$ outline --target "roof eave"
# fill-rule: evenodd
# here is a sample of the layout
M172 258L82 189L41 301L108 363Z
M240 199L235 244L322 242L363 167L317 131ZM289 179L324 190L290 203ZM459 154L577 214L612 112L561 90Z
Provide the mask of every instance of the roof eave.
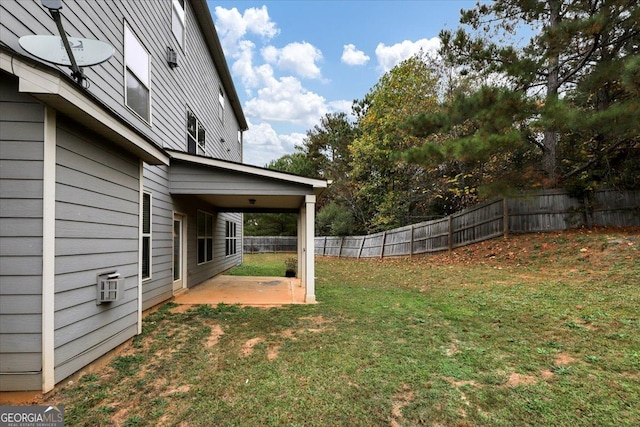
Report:
M171 158L176 160L188 162L201 165L209 166L231 171L245 173L257 176L310 186L314 189L314 193L318 194L328 187L328 181L320 179L310 178L298 175L292 174L240 163L189 154L180 151L166 150Z

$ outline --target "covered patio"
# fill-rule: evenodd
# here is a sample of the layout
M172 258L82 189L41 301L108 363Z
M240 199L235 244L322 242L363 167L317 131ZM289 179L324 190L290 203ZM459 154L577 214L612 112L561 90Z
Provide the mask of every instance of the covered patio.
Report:
M223 275L219 275L180 293L175 296L174 302L181 305L190 305L207 304L215 306L221 303L230 305L239 304L243 306L262 307L269 307L293 304L305 304L305 289L297 278L274 277L254 277Z
M258 213L296 213L298 217L297 234L298 284L291 286L291 279L271 278L253 278L254 292L251 300L258 304L261 297L268 302L273 293L266 292L265 283L271 283L274 287L277 280L283 288L295 289L290 291L292 302L300 300L300 289L303 294L300 303L315 303L315 267L314 263L315 211L316 198L328 187L327 180L314 179L258 167L180 152L168 150L171 158L169 180L171 196L197 198L207 202L219 212ZM209 286L220 286L226 282L227 298L238 298L240 290L223 279L213 278L200 284L201 290L189 289L185 295L197 293L210 295ZM246 290L241 292L245 298L250 298ZM245 288L251 283L244 281ZM185 288L191 288L192 284L187 284ZM244 282L236 277L237 283ZM235 301L242 304L247 301Z

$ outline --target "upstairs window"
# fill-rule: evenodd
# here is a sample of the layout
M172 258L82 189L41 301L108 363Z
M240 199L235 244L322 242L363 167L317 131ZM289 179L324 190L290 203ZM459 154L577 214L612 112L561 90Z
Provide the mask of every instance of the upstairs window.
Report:
M125 24L124 31L124 48L125 70L125 101L126 105L147 122L150 122L150 95L149 54L129 28Z
M222 89L223 88L220 88L219 93L219 118L222 123L224 123L224 118L225 102L224 95Z
M181 47L184 48L185 38L185 0L172 0L172 31L176 39Z
M187 116L187 153L203 155L205 154L205 150L206 132L204 127L194 114L188 109Z

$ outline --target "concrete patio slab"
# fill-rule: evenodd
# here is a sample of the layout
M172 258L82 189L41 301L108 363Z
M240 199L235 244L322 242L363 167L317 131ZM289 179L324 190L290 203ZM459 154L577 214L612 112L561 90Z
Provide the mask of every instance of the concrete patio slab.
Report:
M205 304L216 305L220 303L229 304L239 304L243 306L270 307L292 304L305 304L305 288L301 286L299 278L267 277L255 277L220 275L204 282L176 295L174 300L177 304L192 305Z

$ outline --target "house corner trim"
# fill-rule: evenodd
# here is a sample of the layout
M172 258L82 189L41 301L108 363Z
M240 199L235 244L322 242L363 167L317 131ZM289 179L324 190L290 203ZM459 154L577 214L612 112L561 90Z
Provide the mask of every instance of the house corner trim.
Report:
M56 195L55 191L56 183L56 111L49 107L45 107L44 126L43 181L43 244L42 261L42 391L47 392L53 389L55 385L55 324L54 320L55 306L55 205Z

